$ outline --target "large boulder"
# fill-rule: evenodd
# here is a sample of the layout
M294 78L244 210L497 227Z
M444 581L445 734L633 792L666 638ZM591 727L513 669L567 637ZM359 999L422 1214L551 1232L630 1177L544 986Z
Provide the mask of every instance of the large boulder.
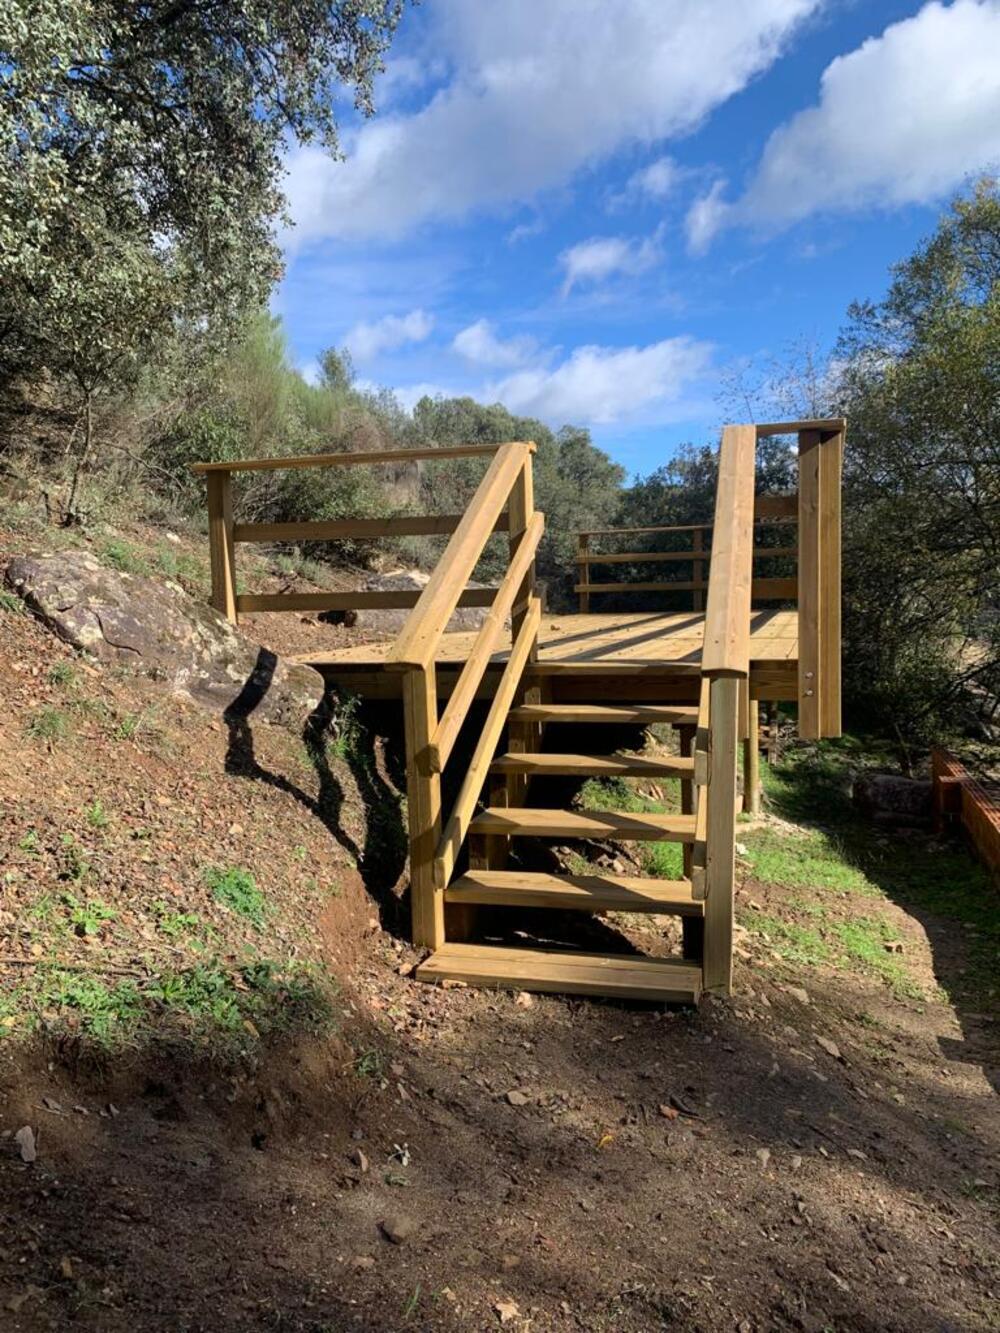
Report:
M172 689L214 712L301 726L323 699L324 683L319 673L307 667L285 663L272 652L247 640L211 607L192 598L175 582L108 569L86 550L14 558L6 568L6 583L46 625L71 645L105 662L127 663L169 683Z
M875 822L888 825L921 826L930 823L932 808L932 783L928 780L911 779L895 773L869 772L857 777L853 789L853 799L858 808Z

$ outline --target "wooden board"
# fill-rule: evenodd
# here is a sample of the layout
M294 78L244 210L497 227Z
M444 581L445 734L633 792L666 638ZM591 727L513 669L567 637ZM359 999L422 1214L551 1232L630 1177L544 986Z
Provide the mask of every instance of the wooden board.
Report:
M491 765L491 772L553 776L614 776L691 778L693 774L693 761L690 757L666 756L659 758L625 754L591 755L547 753L501 754Z
M626 841L660 841L693 842L695 835L695 819L692 815L634 813L614 811L595 811L551 810L515 807L498 807L485 809L471 821L470 828L480 833L515 836L590 838L611 838Z
M699 964L676 959L658 960L632 956L573 953L566 951L515 949L465 944L446 944L419 966L415 975L422 981L460 980L475 986L558 993L600 995L662 1002L695 1004L700 994L701 977Z
M510 711L512 720L554 723L630 724L637 723L680 725L695 723L698 711L692 707L654 704L626 704L604 705L582 704L542 704L538 705L523 705Z
M704 903L693 900L690 882L600 874L586 875L559 875L521 871L473 870L454 882L445 892L445 900L486 905L502 905L597 912L617 911L700 916L704 911Z

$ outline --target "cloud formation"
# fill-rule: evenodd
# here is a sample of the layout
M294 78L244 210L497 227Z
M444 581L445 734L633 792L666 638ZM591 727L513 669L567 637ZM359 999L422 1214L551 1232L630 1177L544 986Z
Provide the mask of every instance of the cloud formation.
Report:
M598 283L618 274L635 276L656 265L663 258L660 243L661 230L642 240L617 237L594 237L575 244L560 255L559 262L565 272L562 294L567 296L575 286L582 283Z
M478 210L502 208L568 181L579 169L604 159L623 146L649 144L693 130L703 118L773 63L803 20L820 7L822 0L597 0L575 0L568 23L565 0L505 0L504 4L440 0L428 8L429 44L453 73L416 112L378 117L344 139L347 161L334 163L318 147L298 147L289 155L286 188L297 229L286 240L290 248L326 237L398 237L431 219L458 219Z
M355 361L362 363L373 359L384 352L394 350L408 343L423 341L428 337L434 326L434 318L421 309L414 309L404 316L387 315L375 321L358 323L345 335L344 342Z
M463 358L475 365L491 367L510 367L521 365L535 353L537 345L534 339L524 336L503 340L498 337L491 322L483 318L461 330L453 339L452 346Z
M726 205L718 183L688 214L688 242L695 251L705 249L716 231L729 224L788 226L818 211L848 211L933 202L960 185L969 174L995 166L1000 160L1000 3L996 0L956 0L948 6L934 0L912 17L888 26L883 33L831 62L822 75L818 103L792 117L772 134L743 196Z

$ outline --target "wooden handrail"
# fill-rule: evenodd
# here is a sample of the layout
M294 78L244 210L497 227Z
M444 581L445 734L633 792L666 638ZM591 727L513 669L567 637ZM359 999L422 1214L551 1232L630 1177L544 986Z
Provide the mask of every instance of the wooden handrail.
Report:
M712 523L703 523L699 524L664 526L625 527L594 530L578 530L578 536L595 536L642 533L679 532L702 530L713 527Z
M386 518L294 521L270 523L235 523L233 530L233 540L237 543L294 543L348 539L377 539L426 535L451 535L462 520L462 514L437 515L399 515ZM508 529L507 514L500 514L494 530L502 533Z
M473 572L519 473L534 450L534 443L512 442L499 447L492 462L413 610L385 659L385 668L401 670L427 666L433 661L437 646L457 605L460 596Z
M507 661L457 798L441 838L434 861L434 882L439 889L445 888L452 874L457 856L467 833L477 801L502 732L515 694L537 638L540 621L540 599L532 597Z
M442 772L492 657L521 585L531 565L544 529L544 515L537 511L532 517L480 629L428 747L429 766L433 772Z
M785 434L797 434L803 431L818 431L822 433L834 435L843 433L846 428L846 418L833 418L831 419L815 419L777 423L756 424L753 428L758 439Z
M429 446L413 448L360 452L347 452L255 459L246 459L209 463L196 463L190 466L193 473L208 474L221 472L291 470L316 467L371 465L394 462L418 461L427 459L487 456L506 446L472 444L437 448Z
M746 675L749 669L750 614L751 601L756 434L754 425L724 427L720 449L712 556L709 573L702 665L703 673L711 675L727 674Z
M712 550L704 551L689 551L616 553L612 554L592 553L585 557L575 556L575 563L582 564L655 563L675 561L682 562L707 561L711 559ZM785 558L795 558L798 553L798 547L755 547L752 553L754 558L780 557Z

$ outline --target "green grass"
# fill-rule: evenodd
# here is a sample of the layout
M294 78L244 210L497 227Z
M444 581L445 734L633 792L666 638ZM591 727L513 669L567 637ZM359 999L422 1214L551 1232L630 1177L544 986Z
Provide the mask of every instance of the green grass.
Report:
M22 599L15 594L6 590L0 590L0 611L13 615L27 615L27 609Z
M745 859L749 864L755 877L764 882L793 887L801 886L871 896L880 894L880 890L861 871L850 864L836 839L824 832L804 831L800 834L784 833L766 827L746 832L741 838L747 848Z
M170 938L178 938L192 934L198 931L202 924L199 916L194 913L185 913L172 911L165 903L159 901L153 904L158 929Z
M102 544L98 549L99 556L104 562L120 572L146 574L150 573L150 565L143 555L134 546L122 539L110 539Z
M898 997L919 1000L927 999L923 989L912 978L898 955L887 951L885 945L898 939L898 934L884 918L858 917L835 925L834 932L845 957L866 972L879 976Z
M72 662L64 660L56 663L52 666L47 674L47 680L49 684L63 688L72 689L77 683L78 678L76 669Z
M107 827L110 821L109 817L100 799L96 798L92 804L85 808L84 815L86 822L91 829L102 829Z
M31 739L43 741L50 744L66 739L70 733L70 722L65 712L55 707L45 706L37 709L25 726L26 733Z
M79 936L93 936L100 933L104 925L117 919L117 912L99 900L88 900L81 902L71 895L65 895L65 901L70 910L69 915L70 924Z
M663 799L655 799L642 795L636 790L637 780L619 777L606 779L590 778L581 787L579 797L583 809L658 814L679 810L679 787L662 785ZM660 842L643 842L632 844L645 874L656 878L677 879L684 877L682 844L664 841Z
M813 966L828 962L831 957L831 950L818 929L783 920L773 915L753 913L742 917L741 922L747 929L763 936L779 956L787 961Z
M119 716L113 734L115 739L121 741L133 741L144 735L157 735L160 729L155 721L155 708L151 707L134 712L127 712Z
M248 920L259 929L263 927L270 910L264 895L258 887L252 873L236 866L227 868L209 867L204 873L206 884L216 902L228 910Z

